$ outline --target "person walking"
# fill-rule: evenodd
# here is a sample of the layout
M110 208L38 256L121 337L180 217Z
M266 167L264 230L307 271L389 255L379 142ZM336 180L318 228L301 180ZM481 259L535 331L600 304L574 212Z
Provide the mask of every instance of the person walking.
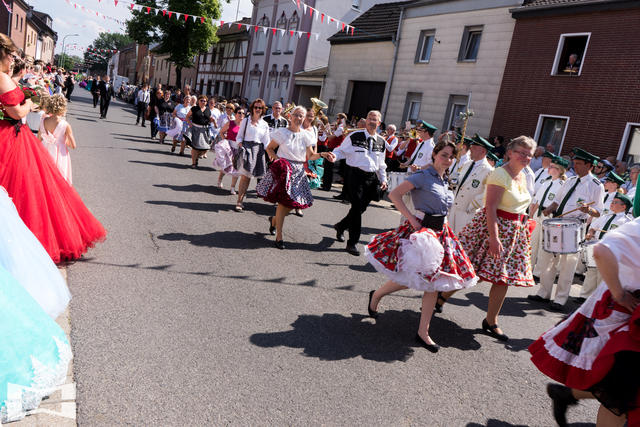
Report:
M455 159L457 148L453 142L441 141L433 148L429 165L411 175L390 193L389 197L403 217L408 218L398 228L375 236L365 249L366 257L375 268L389 279L383 286L369 294L368 313L373 318L378 317L377 307L381 299L386 295L409 288L423 292L421 314L416 341L428 350L434 353L440 348L429 336L429 329L438 291L457 290L474 286L478 280L470 261L447 222L447 214L453 203L454 197L448 183L448 169ZM403 194L411 193L415 210L412 212L403 201Z
M93 100L93 109L94 107L95 109L98 104L99 100L99 88L101 80L101 78L99 75L95 77L91 86L91 92Z
M174 118L173 123L173 127L166 132L168 136L172 137L172 144L171 151L173 154L179 141L180 145L179 155L183 157L185 148L185 142L184 135L188 128L188 124L186 122L186 117L191 108L189 95L182 97L182 104L176 105L172 114Z
M186 121L189 125L189 129L185 135L188 143L191 147L191 153L192 163L191 168L198 168L198 160L201 155L211 148L210 144L209 125L213 121L210 111L207 107L207 97L201 94L198 98L198 105L192 107L186 117Z
M145 84L142 89L138 91L137 98L137 115L136 124L137 126L142 118L142 127L146 127L145 124L145 117L147 109L149 105L150 100L150 96L149 85Z
M173 100L171 102L171 93L169 90L165 90L162 101L155 105L157 116L159 118L158 131L158 135L159 139L158 143L163 144L168 131L171 127L173 121L172 115L174 108Z
M346 251L353 255L357 256L361 253L357 247L361 233L362 215L367 208L371 201L378 201L381 197L381 192L387 189L386 165L385 160L385 139L376 133L381 120L381 115L379 111L373 110L367 114L365 129L352 132L347 136L339 147L335 148L327 158L331 163L344 158L346 162L346 177L348 198L351 204L350 210L342 220L335 224L336 238L339 242L344 242L344 232L349 230L349 238L346 245Z
M44 107L45 112L49 116L42 120L38 133L38 137L44 144L63 177L72 185L72 170L69 149L76 149L76 142L70 124L65 120L67 105L65 97L60 94L56 94L46 100Z
M215 154L214 166L220 169L218 180L218 187L223 188L222 180L225 174L229 174L233 176L231 183L230 190L232 196L236 194L235 188L239 175L233 164L233 158L237 150L237 135L240 129L240 125L246 114L245 108L238 108L237 112L234 107L231 103L227 111L235 112L234 120L226 122L220 130L221 139L214 146Z
M100 119L106 119L107 112L112 98L114 95L114 91L113 86L110 82L110 78L108 75L104 75L103 80L99 83L100 103Z
M71 102L71 95L75 87L75 80L71 72L67 72L67 76L64 84L66 92L65 95L68 102Z

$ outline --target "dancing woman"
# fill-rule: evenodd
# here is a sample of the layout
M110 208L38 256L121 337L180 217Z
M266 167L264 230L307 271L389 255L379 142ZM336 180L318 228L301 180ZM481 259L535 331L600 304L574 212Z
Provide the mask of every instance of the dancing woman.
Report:
M185 135L192 149L191 152L192 163L191 168L198 168L198 160L200 156L210 149L210 145L209 124L213 121L210 110L207 107L207 97L201 94L197 99L198 105L192 107L185 119L189 125L189 129Z
M446 172L455 158L457 149L454 143L442 141L435 146L432 153L432 163L410 176L390 193L389 197L397 208L407 220L396 229L375 236L365 250L369 263L390 279L383 286L369 294L368 314L372 317L378 317L377 305L384 296L397 291L410 288L423 292L421 315L416 340L428 350L435 353L440 347L429 337L429 327L438 291L457 290L474 286L478 280L471 264L460 244L446 221L446 216L453 202L453 193L449 188ZM416 211L412 213L404 203L402 196L410 192Z
M236 113L235 108L231 103L227 111L235 112L234 119L225 123L220 131L221 139L214 147L216 155L214 165L219 168L218 187L223 188L222 180L225 174L230 174L233 176L230 189L232 195L236 194L235 188L238 178L238 174L233 164L233 157L237 150L237 144L236 140L240 127L241 122L245 117L245 109L240 107Z
M262 99L258 98L251 103L248 115L241 123L239 132L236 141L241 143L242 156L238 166L238 172L241 174L237 201L235 209L238 213L243 210L243 202L252 177L261 178L265 172L265 147L270 143L268 123L261 119L266 109L265 103Z
M98 241L103 240L106 236L106 232L102 226L86 207L77 193L61 174L45 147L20 120L34 107L32 101L25 98L22 92L11 79L8 74L17 51L16 45L5 35L0 33L0 101L5 118L0 121L0 185L5 187L23 221L43 245L55 263L77 259Z
M510 286L529 287L534 286L531 263L531 231L526 213L532 199L527 187L527 179L523 170L529 163L536 147L536 142L529 137L521 136L509 143L506 154L509 159L507 163L493 171L487 178L485 209L476 213L473 219L459 234L460 242L470 259L479 278L492 284L490 292L486 318L482 322L482 327L488 334L501 341L508 341L508 336L498 327L497 320L508 290ZM453 292L442 293L445 301Z

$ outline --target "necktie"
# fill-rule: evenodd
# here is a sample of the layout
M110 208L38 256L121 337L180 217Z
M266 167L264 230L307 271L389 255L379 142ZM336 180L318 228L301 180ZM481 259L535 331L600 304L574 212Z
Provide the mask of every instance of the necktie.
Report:
M609 193L607 193L604 199L604 203L606 203L608 199L609 195Z
M578 178L575 183L570 189L565 196L555 213L555 217L561 215L567 202L576 189L580 182L581 178Z
M605 224L602 231L601 232L598 239L602 239L610 227L617 214L612 214L608 221Z
M541 216L544 209L543 205L552 186L553 186L553 182L551 182L545 191L543 195L542 199L538 208L538 215Z
M475 164L475 162L472 162L469 168L463 177L461 181L458 186L458 188L456 192L456 196L460 190L461 189L463 184L466 180L470 174L470 173L473 168Z
M422 140L414 152L412 157L409 163L409 165L412 165L414 162L420 150L424 143Z
M373 144L375 140L372 136L370 136L367 138L368 150L372 152Z
M542 175L544 171L544 169L541 169L538 173L535 179L534 183L538 181Z

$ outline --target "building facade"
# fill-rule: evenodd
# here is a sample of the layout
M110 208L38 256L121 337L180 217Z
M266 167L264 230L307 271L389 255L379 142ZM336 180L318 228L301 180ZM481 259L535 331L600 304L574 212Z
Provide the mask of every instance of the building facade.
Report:
M129 82L136 82L136 77L138 49L138 45L136 43L132 43L124 47L119 50L119 57L117 67L117 75L128 78Z
M24 53L29 56L36 58L38 37L38 30L31 19L27 19L26 24L25 38L24 47Z
M22 0L9 0L5 2L11 9L11 14L4 5L0 6L0 14L1 32L8 35L18 48L24 50L27 30L27 13L30 9L28 4Z
M203 94L220 96L227 99L241 95L244 78L244 72L246 64L250 35L246 27L239 28L237 24L250 24L250 18L244 18L243 20L233 23L230 27L226 25L218 29L217 34L219 41L210 47L207 52L202 53L198 56L197 67L196 90Z
M51 16L42 12L36 11L31 8L27 15L29 22L37 29L37 38L35 42L35 53L34 58L37 60L41 60L46 63L53 63L54 57L54 52L57 40L57 33L52 29L53 23Z
M555 152L565 154L575 147L581 147L600 156L615 156L619 159L640 161L640 88L638 77L640 66L640 51L637 47L640 42L640 7L637 2L625 1L594 2L579 0L556 2L548 0L535 0L525 6L511 10L516 22L491 133L511 137L524 134L533 136L541 145L551 144Z

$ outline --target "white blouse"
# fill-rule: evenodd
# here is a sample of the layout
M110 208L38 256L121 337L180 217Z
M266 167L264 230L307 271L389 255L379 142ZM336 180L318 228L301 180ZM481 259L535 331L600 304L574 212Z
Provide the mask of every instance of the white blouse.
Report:
M310 132L303 130L294 133L287 128L278 128L271 133L271 139L278 144L278 156L285 159L293 161L302 162L306 162L306 152L307 148L315 143L312 139Z
M239 128L239 132L236 138L237 142L251 141L261 143L266 147L270 141L270 130L267 123L263 120L260 119L255 125L251 122L250 117L245 117L241 123Z

